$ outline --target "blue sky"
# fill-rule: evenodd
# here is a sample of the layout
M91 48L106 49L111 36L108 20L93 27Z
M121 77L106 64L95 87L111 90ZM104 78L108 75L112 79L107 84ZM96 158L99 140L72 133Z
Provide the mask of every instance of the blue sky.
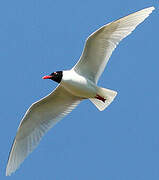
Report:
M158 32L159 26L158 5L157 1L139 0L123 0L119 1L93 0L78 1L70 0L65 1L51 0L27 0L29 1L17 0L12 1L4 0L0 2L0 56L1 66L0 70L1 84L1 91L0 95L1 103L1 121L0 140L1 144L0 159L0 179L21 180L100 180L159 180L159 175L159 80ZM5 171L8 155L18 126L22 117L27 109L32 103L46 95L56 87L56 83L41 79L41 77L54 71L71 68L76 63L82 52L85 40L88 35L103 25L128 14L149 6L155 6L156 10L129 36L123 40L113 54L99 82L100 86L106 87L117 91L118 95L113 103L104 112L99 112L91 102L87 101L82 102L75 110L61 121L52 129L45 136L36 150L28 157L17 171L10 177L5 177Z

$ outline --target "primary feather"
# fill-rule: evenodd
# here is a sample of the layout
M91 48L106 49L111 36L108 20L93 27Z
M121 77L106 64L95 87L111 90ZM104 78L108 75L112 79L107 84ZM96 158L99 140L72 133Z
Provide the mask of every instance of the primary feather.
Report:
M151 14L154 9L154 7L151 7L144 9L115 21L104 26L89 36L85 44L84 50L80 59L77 63L73 68L76 72L89 79L96 83L97 83L100 76L104 70L107 63L113 51L121 40L130 34L136 27L138 25L142 22Z
M24 160L28 154L32 152L34 149L39 143L43 135L51 128L63 117L74 109L79 103L81 99L76 97L72 95L67 91L60 85L51 93L51 94L42 99L35 103L29 108L21 122L19 127L13 144L12 147L8 161L6 172L6 175L9 175L16 170L19 166Z
M148 17L150 13L154 10L154 7L150 7L129 15L116 21L115 21L104 26L95 32L87 39L84 50L80 59L71 71L65 71L64 73L61 71L55 72L48 76L44 76L44 80L49 78L61 84L49 95L40 100L32 105L28 110L24 116L21 122L19 127L14 141L11 150L9 157L6 171L6 175L11 175L19 166L24 160L33 150L39 143L43 135L52 127L62 118L71 111L79 104L82 99L90 99L96 106L99 110L103 110L112 102L115 97L117 93L111 90L97 87L96 84L106 65L113 51L119 42L133 31L144 19Z

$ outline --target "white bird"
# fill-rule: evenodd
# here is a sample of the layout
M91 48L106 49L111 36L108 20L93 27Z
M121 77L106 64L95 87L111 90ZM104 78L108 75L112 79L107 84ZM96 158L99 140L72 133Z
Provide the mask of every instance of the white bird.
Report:
M84 50L79 60L75 66L71 70L65 71L58 71L53 73L48 76L44 76L43 79L50 79L59 83L58 87L51 93L47 96L40 100L32 104L25 114L20 124L14 141L10 153L6 170L6 175L11 175L20 165L24 160L34 149L39 143L43 135L51 128L62 118L74 109L82 100L86 99L90 99L93 104L101 111L105 109L113 100L118 93L115 91L99 87L97 85L98 80L104 69L113 51L121 40L127 36L142 22L149 16L155 8L153 7L149 7L115 21L103 26L88 37L85 44Z

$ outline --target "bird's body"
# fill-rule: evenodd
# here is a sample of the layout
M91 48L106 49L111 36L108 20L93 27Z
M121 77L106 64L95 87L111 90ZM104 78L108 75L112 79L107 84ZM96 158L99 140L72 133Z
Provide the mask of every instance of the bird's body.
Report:
M72 70L67 71L63 71L63 77L61 81L61 85L68 91L75 96L85 99L92 98L96 96L98 87L97 86L95 83L88 79L83 76L82 76L77 73L72 69Z
M24 160L34 149L39 143L43 135L51 128L61 119L66 115L72 111L83 99L88 99L101 111L103 110L113 101L117 94L117 92L115 91L100 87L97 84L100 76L104 70L107 63L113 51L121 40L127 36L142 22L151 14L155 7L149 7L127 16L117 20L102 27L89 36L85 44L84 50L79 60L75 66L71 70L63 71L58 71L51 74L42 78L45 79L51 79L59 84L56 89L47 96L36 102L32 104L25 114L20 124L14 141L12 147L9 157L6 171L6 175L11 175L20 165Z

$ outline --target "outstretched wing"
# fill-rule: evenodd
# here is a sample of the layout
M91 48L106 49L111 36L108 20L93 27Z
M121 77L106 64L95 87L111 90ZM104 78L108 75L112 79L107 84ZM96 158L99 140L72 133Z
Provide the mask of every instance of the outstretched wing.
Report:
M19 127L14 141L12 147L9 157L7 166L6 171L6 175L11 175L11 173L15 171L24 160L30 152L31 153L34 149L39 143L43 135L51 128L63 117L70 112L78 105L81 100L81 99L72 95L67 91L60 85L51 93L51 94L38 101L35 103L29 108L21 122Z
M86 42L84 50L80 59L77 63L73 68L75 71L96 83L98 83L97 82L105 67L113 51L121 40L130 34L136 27L138 25L142 22L151 14L154 9L154 7L151 7L144 9L115 21L104 26L89 36Z

